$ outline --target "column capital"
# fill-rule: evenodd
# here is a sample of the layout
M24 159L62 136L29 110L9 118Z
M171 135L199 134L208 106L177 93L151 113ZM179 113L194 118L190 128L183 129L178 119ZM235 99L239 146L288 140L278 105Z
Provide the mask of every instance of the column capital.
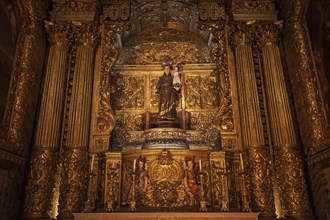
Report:
M256 24L255 30L256 28L256 34L255 38L258 45L262 47L266 45L277 45L280 40L280 34L282 30L283 21L277 21L276 22L270 23Z
M58 22L44 21L44 23L45 29L48 34L48 39L51 45L59 45L64 47L67 48L70 46L71 38L72 40L72 25L68 22Z
M99 42L99 38L98 29L97 25L94 23L87 23L77 22L73 22L74 27L74 31L76 35L77 42L77 46L85 46L89 47L93 49L96 47Z
M231 36L230 38L231 44L234 49L241 45L246 45L251 44L252 41L254 36L253 29L253 27L247 22L240 22L232 25L231 30Z

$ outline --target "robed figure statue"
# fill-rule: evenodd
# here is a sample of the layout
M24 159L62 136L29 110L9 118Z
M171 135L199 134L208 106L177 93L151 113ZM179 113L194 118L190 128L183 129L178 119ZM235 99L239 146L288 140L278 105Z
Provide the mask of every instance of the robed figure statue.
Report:
M176 116L176 106L178 105L179 97L179 92L181 87L181 83L178 71L180 71L178 67L175 68L175 72L174 75L171 74L172 66L170 63L166 63L168 64L163 65L163 74L160 78L159 80L156 88L159 95L159 100L158 119L164 121L171 121L175 120Z

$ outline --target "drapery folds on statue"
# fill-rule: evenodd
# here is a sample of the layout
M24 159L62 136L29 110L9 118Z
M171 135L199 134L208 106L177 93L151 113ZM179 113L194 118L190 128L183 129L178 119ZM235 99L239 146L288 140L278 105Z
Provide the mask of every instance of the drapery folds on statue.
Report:
M159 95L158 119L163 120L174 120L176 117L176 106L178 105L179 95L180 83L175 83L174 85L174 80L179 78L178 77L177 67L174 77L169 70L173 67L170 65L166 65L168 66L164 66L164 72L162 76L160 78L157 85L157 92Z

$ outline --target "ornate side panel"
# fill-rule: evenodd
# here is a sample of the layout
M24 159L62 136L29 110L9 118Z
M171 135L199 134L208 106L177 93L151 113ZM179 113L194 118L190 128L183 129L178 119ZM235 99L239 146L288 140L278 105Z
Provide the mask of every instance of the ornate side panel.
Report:
M62 179L63 181L60 188L59 210L60 215L64 216L69 214L73 212L81 212L84 208L87 197L88 176L86 171L88 170L88 156L86 152L79 149L74 149L66 148L63 152L62 160L65 165L62 169Z
M112 84L116 87L116 91L113 95L113 101L116 108L116 110L142 109L146 108L145 107L145 91L146 85L145 78L142 74L142 76L134 75L127 75L124 73L122 74L116 74L116 75L112 77Z
M113 211L115 207L116 208L120 208L119 207L121 203L120 199L121 189L121 160L122 162L121 156L122 158L121 153L110 152L106 152L108 153L105 153L105 164L104 185L104 207L106 211Z
M218 93L217 88L218 88L215 74L213 71L210 75L199 73L193 75L188 73L185 77L186 95L187 93L186 104L186 110L193 109L214 109L218 107Z
M118 51L120 46L120 38L118 38L119 33L127 29L127 24L122 22L112 23L114 22L104 22L100 29L102 33L101 38L101 45L98 49L96 56L96 64L94 72L93 101L93 105L91 117L91 129L90 148L92 152L100 152L108 150L110 133L115 125L115 120L110 102L110 96L111 92L110 83L111 79L110 74L112 67L116 61L118 56ZM109 8L105 6L104 10L103 19L107 19L108 14L106 13Z
M227 171L227 164L225 156L225 152L211 152L210 159L211 173L212 171L211 178L212 186L213 206L218 208L219 206L220 210L227 211L229 210L229 203L228 180L229 176L228 175L230 172Z
M235 144L240 142L237 136L237 133L239 128L234 121L239 119L235 116L235 112L238 112L236 100L235 102L232 97L236 97L235 86L236 83L234 75L232 75L233 69L230 68L229 63L232 64L230 52L228 45L228 30L224 5L218 3L213 1L200 1L198 5L200 24L199 29L210 32L212 37L210 42L211 48L212 46L211 55L213 60L217 66L217 70L215 73L219 79L220 89L219 87L220 101L219 106L215 118L215 127L220 131L222 139L222 150L238 150L239 147Z
M219 132L216 128L215 130L214 121L216 111L212 111L208 110L210 111L190 111L188 112L189 122L189 129L197 131L200 131L202 136L203 136L210 149L219 150L220 146L220 139Z

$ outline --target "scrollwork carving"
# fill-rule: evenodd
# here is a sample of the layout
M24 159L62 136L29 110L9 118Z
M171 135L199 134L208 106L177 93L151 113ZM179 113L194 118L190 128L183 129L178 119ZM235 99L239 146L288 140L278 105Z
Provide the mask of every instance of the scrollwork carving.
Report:
M215 76L213 75L209 75L211 76L186 76L185 84L186 86L187 94L190 94L187 96L186 103L187 109L192 108L209 109L216 108L218 105L217 89L218 89Z
M121 75L116 75L112 81L116 82L114 83L114 87L116 87L116 90L114 94L115 104L116 102L116 107L118 110L127 109L140 109L144 108L144 90L145 86L144 77L131 76Z
M209 146L213 146L219 136L218 130L216 129L215 128L214 120L215 116L215 112L209 112L205 113L201 112L190 112L190 121L189 125L190 129L195 130L201 131L204 137L204 138L209 145Z
M251 206L252 210L257 211L264 212L262 213L274 215L275 212L273 196L273 191L272 187L269 160L265 146L260 146L258 147L251 147L248 149L249 159L249 166L252 190L251 194L252 198Z
M161 60L165 57L171 57L174 63L178 63L184 60L190 63L205 63L210 62L208 51L204 45L200 44L193 44L190 42L160 42L156 44L152 43L146 43L135 46L128 47L123 49L123 51L118 59L118 64L136 64L140 65L155 64L159 64Z
M220 95L221 93L220 102L220 107L215 117L215 124L216 128L220 131L228 132L234 130L234 125L233 112L231 90L230 86L229 71L227 49L228 49L226 44L227 40L226 32L225 27L225 22L226 21L222 20L218 23L210 22L202 22L199 29L210 31L214 36L214 46L211 52L213 59L217 66L220 76Z
M65 147L62 158L63 163L62 170L62 182L60 190L59 209L59 214L63 215L75 212L82 212L84 207L87 195L88 177L87 179L88 162L88 154L84 150L76 149L72 149Z
M100 98L98 104L96 128L99 133L107 133L111 132L114 127L115 123L115 119L113 113L110 103L110 74L113 64L117 61L119 43L116 34L128 28L125 24L113 24L105 23L102 38L102 53L101 70L100 83L99 96Z
M116 125L114 131L116 140L120 146L125 146L126 142L127 144L131 138L131 133L130 135L129 131L141 131L143 128L142 114L120 114L116 120Z
M275 150L275 165L277 181L281 182L280 186L280 190L282 198L282 202L283 212L285 216L300 214L305 214L309 215L309 207L308 200L307 191L304 178L304 173L302 163L300 156L300 152L296 146L278 146Z
M37 147L35 147L32 156L30 170L28 178L29 180L27 187L27 191L25 201L25 206L24 213L27 214L37 213L43 215L47 215L47 213L51 211L53 194L53 189L55 181L55 176L53 171L57 169L56 164L58 156L54 150L55 149L48 149Z

